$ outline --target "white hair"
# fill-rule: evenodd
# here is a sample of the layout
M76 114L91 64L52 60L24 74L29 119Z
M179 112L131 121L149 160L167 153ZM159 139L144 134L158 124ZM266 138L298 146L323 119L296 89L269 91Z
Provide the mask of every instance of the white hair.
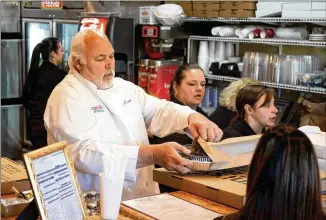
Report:
M79 59L81 64L86 64L85 55L85 51L86 47L85 42L85 38L89 35L96 33L97 34L101 37L106 37L106 35L101 32L97 30L91 29L87 29L80 31L76 34L72 40L70 48L70 52L68 60L68 65L70 69L70 72L77 71L75 68L73 59Z
M243 78L241 79L233 82L222 91L220 95L219 104L224 107L234 112L236 112L236 98L238 94L239 90L248 85L252 85L259 84L261 83L257 80L249 78Z

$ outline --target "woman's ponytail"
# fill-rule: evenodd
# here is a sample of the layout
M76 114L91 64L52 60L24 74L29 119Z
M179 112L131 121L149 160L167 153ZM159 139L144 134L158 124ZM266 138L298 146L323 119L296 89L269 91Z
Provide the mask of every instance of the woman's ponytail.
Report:
M42 43L38 43L33 50L31 60L29 71L28 76L30 72L37 69L39 67L40 57L42 49Z
M23 88L23 102L24 106L28 108L29 107L29 103L33 98L33 92L36 86L37 82L38 71L40 59L40 56L42 48L42 43L38 43L34 48L32 54L31 61L27 77L26 81Z

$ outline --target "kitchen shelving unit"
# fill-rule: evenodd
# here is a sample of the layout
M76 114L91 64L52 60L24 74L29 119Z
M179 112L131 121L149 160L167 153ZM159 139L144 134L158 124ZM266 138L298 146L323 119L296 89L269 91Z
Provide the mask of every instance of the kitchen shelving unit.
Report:
M282 23L307 23L316 24L322 26L326 26L326 18L284 18L274 17L254 18L224 18L220 17L216 18L205 18L189 17L185 20L188 22L191 22L206 21L226 23L230 24L251 23L261 23L279 25Z
M205 36L196 36L189 36L188 41L188 47L187 62L197 62L197 58L199 43L199 41L204 40L211 40L215 41L232 42L236 44L236 55L239 55L239 43L246 43L261 44L278 46L279 54L282 54L282 45L305 46L322 48L326 48L326 42L322 41L296 40L271 38L267 39L248 39L250 38L241 39L237 37L227 37ZM185 21L190 22L216 22L217 26L221 24L240 24L247 25L251 23L255 24L259 23L276 25L278 26L282 26L293 23L313 24L315 25L326 26L326 18L272 18L274 17L266 18L202 18L190 17ZM304 92L316 93L326 95L326 89L319 87L308 87L296 85L292 85L269 82L262 82L264 85L275 88L282 89L286 89ZM239 78L230 77L226 76L222 76L207 74L206 78L210 80L229 81L229 82L239 80Z
M225 42L244 43L267 44L272 45L290 45L303 46L324 47L326 48L326 42L317 41L301 40L293 40L268 38L264 39L257 38L250 40L252 39L247 38L241 39L237 37L225 37L205 36L191 36L190 35L189 40L206 40L221 41Z
M261 81L261 83L269 87L282 89L286 89L304 92L308 92L322 94L326 94L326 88L318 87L310 87L295 85L291 85L278 83L268 82ZM210 80L215 80L226 81L230 82L239 80L240 78L224 76L212 75L206 75L206 78Z

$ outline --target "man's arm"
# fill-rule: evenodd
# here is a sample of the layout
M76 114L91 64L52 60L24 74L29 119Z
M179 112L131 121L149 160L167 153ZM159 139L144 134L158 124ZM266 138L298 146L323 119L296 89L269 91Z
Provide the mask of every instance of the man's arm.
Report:
M185 173L189 172L192 168L193 164L192 162L181 157L176 151L182 152L189 155L190 151L189 150L175 142L168 142L163 144L140 146L139 150L137 162L137 168L154 164L158 164L162 166L168 170L177 171L181 173Z
M145 93L142 89L135 85L135 93L137 98L140 103L145 122L148 132L156 136L160 137L164 137L170 134L175 133L179 133L184 131L184 129L188 127L188 116L191 114L197 112L186 106L178 105L178 104L154 97Z
M51 96L48 102L44 117L45 126L48 132L48 137L53 137L48 139L50 144L57 141L66 140L68 144L68 150L76 168L83 172L96 175L102 172L102 156L107 155L115 151L119 151L127 156L128 160L127 159L126 179L133 179L136 167L139 148L139 146L133 146L121 145L110 143L102 139L100 127L97 122L93 115L90 115L87 106L83 106L81 94L80 94L72 88L68 91L63 89L54 91Z
M187 127L190 134L195 138L201 137L205 140L212 142L217 142L222 138L223 133L219 127L204 116L191 109L187 106L178 105L178 104L164 100L158 99L145 93L141 88L137 87L136 89L136 93L140 103L143 109L143 114L148 131L152 134L159 137L164 137L170 134L183 132Z

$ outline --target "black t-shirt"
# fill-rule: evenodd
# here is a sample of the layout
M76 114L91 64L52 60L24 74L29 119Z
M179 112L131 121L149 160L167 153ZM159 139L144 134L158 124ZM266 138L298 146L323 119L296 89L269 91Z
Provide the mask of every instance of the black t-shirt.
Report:
M231 121L237 114L237 113L230 110L225 107L221 106L219 106L209 117L210 120L216 124L219 128L223 130L224 129L228 127Z
M234 123L223 130L223 136L221 140L228 139L226 138L240 137L245 136L256 135L256 134L252 128L251 128L247 122L241 119L237 119Z

